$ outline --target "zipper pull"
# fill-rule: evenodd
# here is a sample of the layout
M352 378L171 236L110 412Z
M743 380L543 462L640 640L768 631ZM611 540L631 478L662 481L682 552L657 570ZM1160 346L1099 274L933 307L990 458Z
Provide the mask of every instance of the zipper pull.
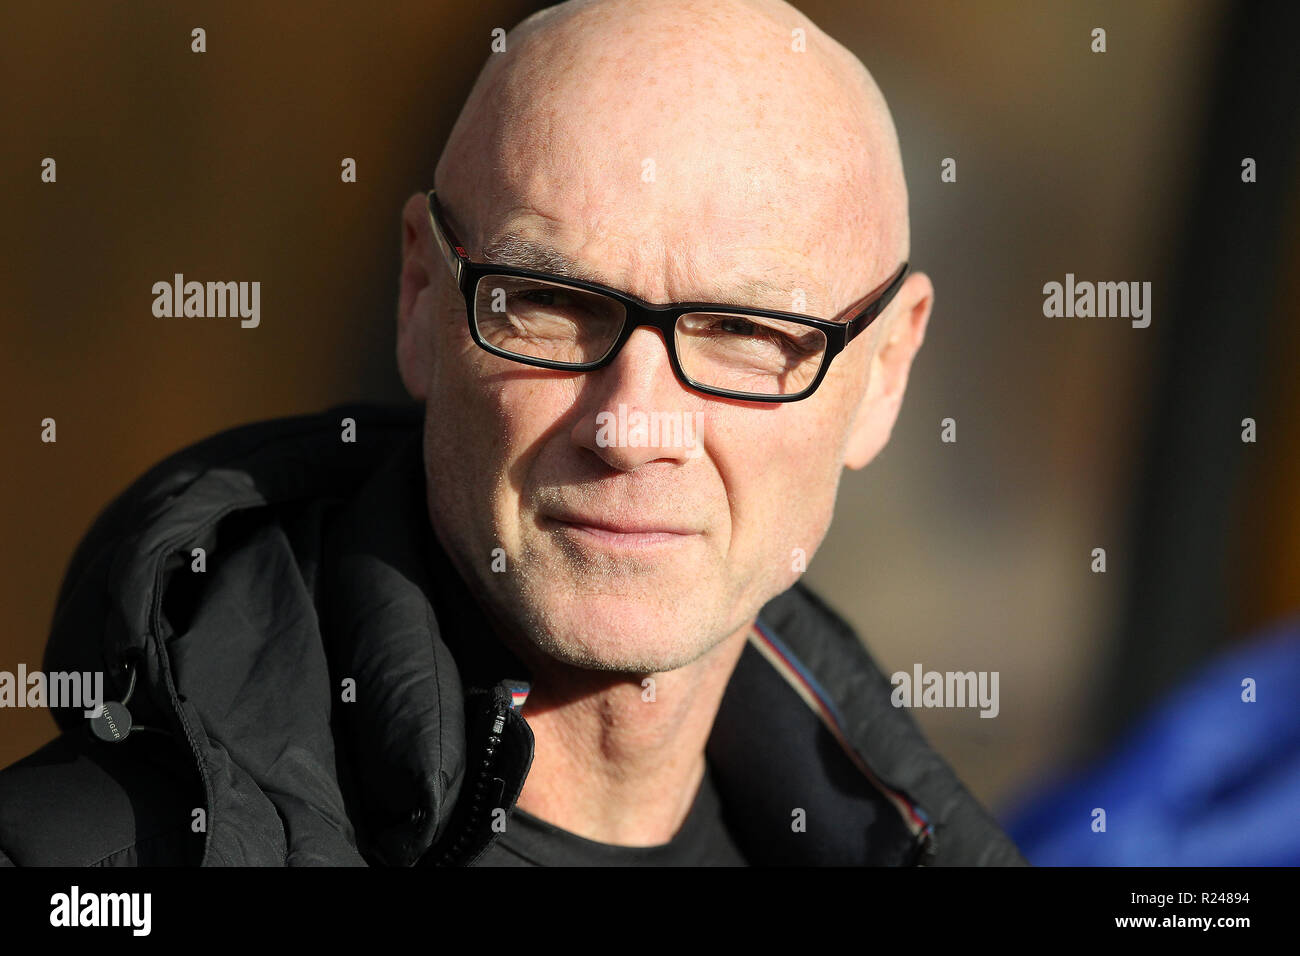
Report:
M159 728L136 723L127 705L132 697L136 684L137 674L136 665L128 661L126 665L129 669L130 676L127 690L121 701L112 700L103 702L98 706L96 713L87 718L92 732L97 738L110 743L119 743L126 739L133 733L139 731L149 731L171 736L166 730Z
M136 680L136 669L134 664L127 662L130 674L129 683L126 693L121 701L105 701L98 706L95 713L87 719L95 736L102 740L115 743L126 739L132 731L133 723L131 714L127 706L135 688Z

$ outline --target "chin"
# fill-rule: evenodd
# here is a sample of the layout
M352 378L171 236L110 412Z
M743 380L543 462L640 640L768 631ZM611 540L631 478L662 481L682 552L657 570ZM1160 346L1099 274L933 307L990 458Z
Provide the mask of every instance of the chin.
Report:
M727 635L716 631L697 614L684 614L681 607L666 608L656 601L646 603L610 595L556 596L532 614L527 639L547 656L570 666L591 670L639 674L660 673L677 669L693 662L710 650Z

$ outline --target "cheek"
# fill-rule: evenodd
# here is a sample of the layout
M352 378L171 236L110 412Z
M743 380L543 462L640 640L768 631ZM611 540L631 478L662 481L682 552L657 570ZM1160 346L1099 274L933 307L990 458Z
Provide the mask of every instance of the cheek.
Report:
M797 577L800 553L809 561L825 535L832 514L841 468L840 461L841 429L830 419L790 405L773 413L749 411L749 417L734 416L715 425L713 455L727 489L733 525L729 561L741 573L757 564L768 567L770 574L758 573L761 580L785 581L794 573Z
M435 521L461 545L472 543L476 550L496 535L486 523L492 514L491 506L502 486L505 427L500 411L499 389L487 386L481 357L491 359L476 346L462 329L459 335L445 333L438 346L430 378L425 411L425 447L431 511Z
M426 406L426 430L430 443L430 451L438 451L438 462L445 467L455 469L474 468L483 449L492 445L484 440L484 432L493 430L495 419L486 414L490 398L477 380L476 357L470 350L476 348L470 340L467 348L455 340L439 350L431 378Z
M452 358L440 363L432 379L426 411L426 440L428 444L431 480L439 484L433 493L441 514L455 514L462 524L477 526L476 538L512 546L518 533L519 503L530 462L545 445L550 433L574 402L574 387L566 381L540 380L532 370L485 353L465 333L463 342L453 340L443 354Z

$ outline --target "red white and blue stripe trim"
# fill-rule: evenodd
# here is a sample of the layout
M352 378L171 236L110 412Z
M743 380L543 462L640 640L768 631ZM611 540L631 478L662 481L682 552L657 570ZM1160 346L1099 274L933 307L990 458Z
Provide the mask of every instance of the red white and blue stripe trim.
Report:
M531 688L530 684L519 681L512 682L508 681L506 683L511 695L511 707L515 710L520 710L524 705L528 697Z
M776 635L759 621L755 622L748 639L818 716L852 762L868 780L898 811L915 839L930 839L934 828L925 813L904 794L885 785L871 770L861 756L849 741L843 729L843 721L831 698L793 653Z

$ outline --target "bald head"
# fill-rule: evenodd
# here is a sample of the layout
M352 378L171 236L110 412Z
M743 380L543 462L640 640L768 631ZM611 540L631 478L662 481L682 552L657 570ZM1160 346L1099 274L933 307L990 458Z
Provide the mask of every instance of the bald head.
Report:
M529 17L507 36L505 52L491 55L457 121L436 172L435 184L474 254L550 250L573 262L599 264L585 275L654 301L734 301L829 317L879 283L908 253L906 189L895 131L882 95L860 61L782 0L571 0Z

